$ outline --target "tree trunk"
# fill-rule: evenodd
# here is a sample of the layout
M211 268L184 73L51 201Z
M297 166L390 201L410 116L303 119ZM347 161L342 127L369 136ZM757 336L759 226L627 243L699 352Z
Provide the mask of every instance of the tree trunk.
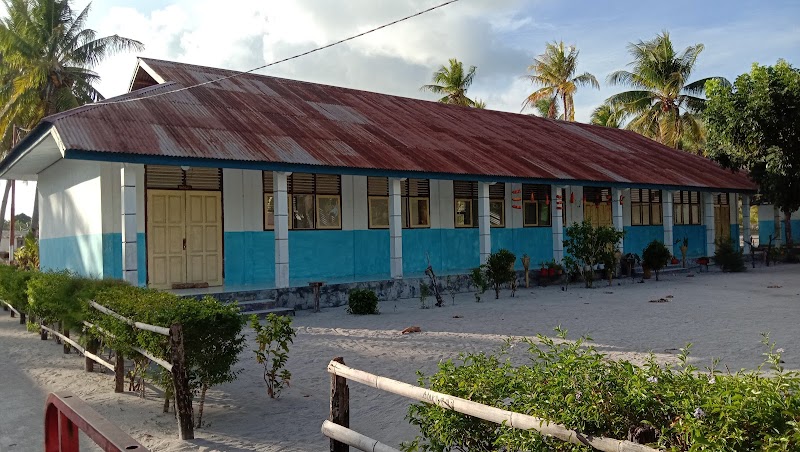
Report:
M199 402L198 412L198 416L196 424L196 428L200 428L202 425L202 419L206 394L208 387L208 385L204 383L202 386L201 391Z
M4 229L5 223L5 217L8 200L11 186L10 181L6 181L6 183L1 205L0 206L0 237L2 237L2 233ZM9 261L11 258L9 255Z
M567 102L567 98L566 94L562 94L562 99L564 107L564 111L563 116L565 121L567 121L569 117L568 106Z
M794 252L793 247L793 242L791 226L791 211L787 209L782 210L784 214L785 230L785 235L786 239L785 241L787 253L787 261L792 262L795 260Z
M34 192L34 202L31 220L30 230L33 234L34 237L38 239L39 223L39 211L38 188L38 182Z

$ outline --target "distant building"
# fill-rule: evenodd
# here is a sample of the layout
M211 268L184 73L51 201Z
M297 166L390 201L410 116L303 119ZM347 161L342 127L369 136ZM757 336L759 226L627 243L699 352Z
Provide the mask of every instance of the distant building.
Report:
M679 255L677 240L688 237L690 257L713 254L715 239L738 236L737 206L740 197L749 216L749 197L757 188L744 174L727 171L708 159L672 149L629 131L456 106L330 86L158 60L139 59L129 94L108 100L108 105L89 105L46 118L0 164L0 177L38 180L42 268L68 268L84 274L119 278L161 289L191 283L245 287L291 287L317 280L349 282L400 279L421 274L429 264L440 274L466 273L500 248L530 255L532 263L562 259L564 226L584 219L626 231L623 251L638 253L653 239L665 241ZM228 79L191 88L224 76Z

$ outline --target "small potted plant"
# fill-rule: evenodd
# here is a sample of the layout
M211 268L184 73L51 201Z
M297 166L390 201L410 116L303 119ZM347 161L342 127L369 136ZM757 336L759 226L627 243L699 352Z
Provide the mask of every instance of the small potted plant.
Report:
M548 276L548 270L546 265L544 262L540 262L540 277L542 277L543 278Z
M665 245L661 241L655 240L647 245L643 252L642 257L644 273L644 279L648 279L651 271L655 272L657 282L659 279L659 271L670 261L671 254Z

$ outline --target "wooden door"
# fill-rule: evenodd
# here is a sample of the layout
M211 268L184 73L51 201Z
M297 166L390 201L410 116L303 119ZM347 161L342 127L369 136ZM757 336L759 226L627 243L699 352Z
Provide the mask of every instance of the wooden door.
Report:
M730 205L715 205L714 208L715 230L715 240L718 242L722 240L728 240L731 238L730 229Z
M596 203L586 202L584 205L584 218L588 221L595 227L604 226L611 227L613 224L612 211L611 206L607 203Z
M187 276L186 283L207 283L211 286L222 285L222 264L223 260L222 247L222 232L221 193L214 191L186 191L186 238Z
M185 227L185 199L184 192L165 190L147 190L147 246L148 266L147 270L151 287L161 289L171 289L173 284L186 282L186 260L184 247Z

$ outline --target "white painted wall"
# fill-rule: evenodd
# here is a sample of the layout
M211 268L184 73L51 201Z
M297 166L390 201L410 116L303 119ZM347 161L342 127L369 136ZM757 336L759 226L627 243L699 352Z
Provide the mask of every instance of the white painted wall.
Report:
M367 180L367 176L351 176L351 191L349 196L352 207L352 213L353 217L351 221L353 230L364 230L368 229L368 203ZM343 198L345 195L343 189ZM343 182L343 188L344 190L344 180ZM343 226L345 224L343 220Z
M224 213L223 218L225 231L260 231L264 230L263 209L263 176L261 171L233 169L223 169L223 207Z
M454 199L453 182L449 180L437 180L438 190L439 208L438 213L432 210L432 216L438 215L439 221L438 227L444 229L454 229L454 222L455 218L454 209ZM430 182L433 184L433 180Z
M61 160L38 175L38 188L40 207L40 239L47 239L103 233L102 203L101 164L89 161Z
M355 218L356 204L354 198L354 176L346 175L341 176L342 201L341 205L342 213L342 230L354 230L355 226Z
M512 198L523 198L522 187L522 183L515 183L511 184L506 184L506 227L515 228L523 228L523 209L514 209L512 205L524 206L524 199L520 199L519 201L513 201ZM515 190L520 190L519 193L513 194Z

